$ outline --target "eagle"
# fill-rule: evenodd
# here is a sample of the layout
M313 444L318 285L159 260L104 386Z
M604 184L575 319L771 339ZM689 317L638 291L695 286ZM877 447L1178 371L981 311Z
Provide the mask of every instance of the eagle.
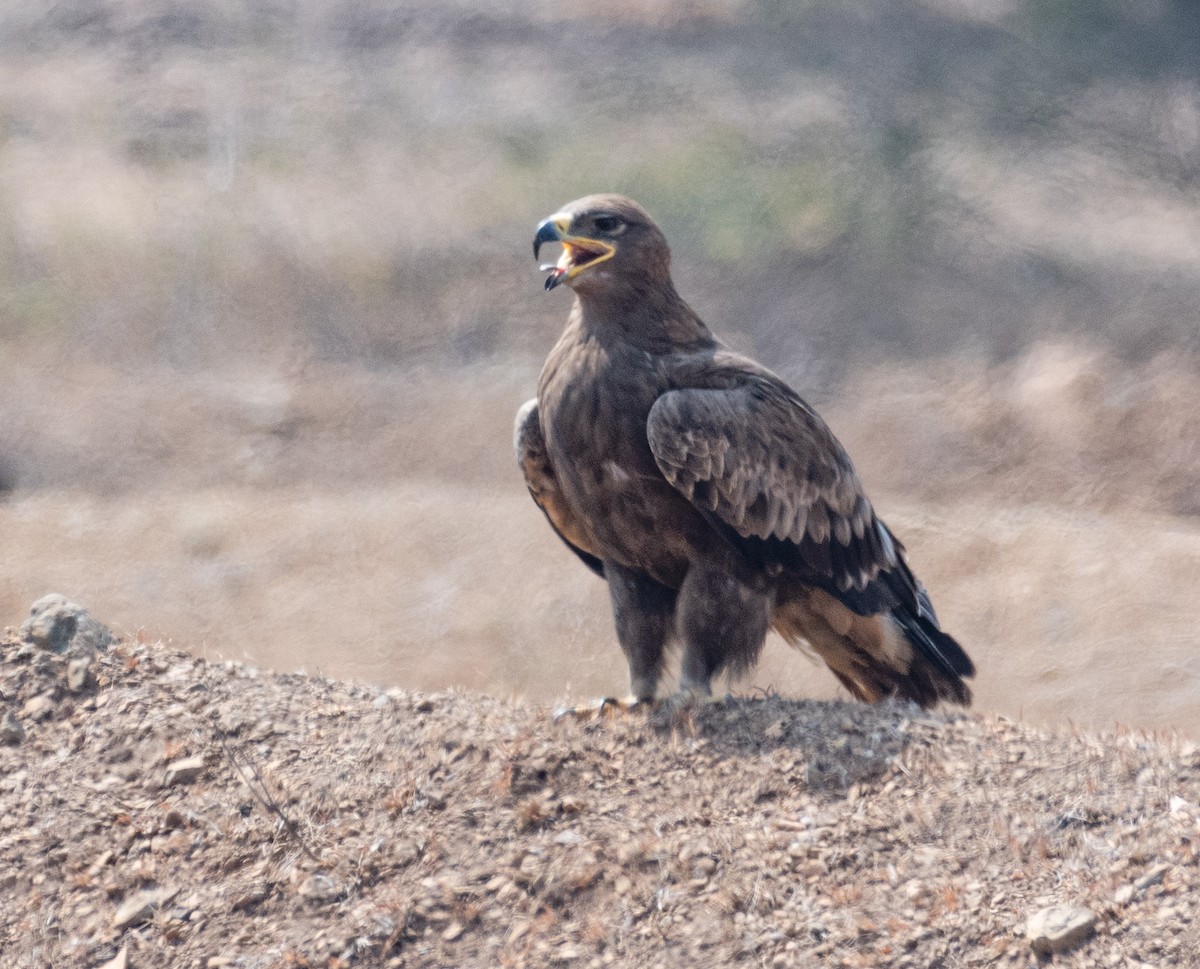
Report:
M679 295L670 275L670 250L664 234L638 202L619 195L600 193L571 202L538 224L533 244L535 260L544 244L560 243L558 262L544 266L546 291L565 285L575 293L566 327L544 364L536 394L517 413L513 443L529 492L555 532L585 565L607 582L617 637L628 664L632 698L600 701L626 709L655 703L669 650L681 648L678 698L708 698L715 675L742 675L755 665L770 629L819 657L853 696L868 703L899 696L928 707L941 701L969 705L974 664L957 641L941 629L928 593L907 562L903 546L877 514L847 453L822 418L781 377L724 345Z

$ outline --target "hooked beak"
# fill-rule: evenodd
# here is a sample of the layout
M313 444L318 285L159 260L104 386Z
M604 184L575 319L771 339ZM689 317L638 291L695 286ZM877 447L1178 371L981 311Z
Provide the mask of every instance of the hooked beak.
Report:
M560 242L564 251L555 265L547 264L540 267L543 271L549 271L545 284L545 290L550 291L565 281L570 281L589 267L614 255L616 250L614 246L602 241L570 234L571 216L559 213L544 220L539 224L533 243L535 260L543 243Z
M567 222L566 218L552 216L542 221L539 225L533 243L534 258L538 258L541 246L546 243L557 242L562 240L566 234Z

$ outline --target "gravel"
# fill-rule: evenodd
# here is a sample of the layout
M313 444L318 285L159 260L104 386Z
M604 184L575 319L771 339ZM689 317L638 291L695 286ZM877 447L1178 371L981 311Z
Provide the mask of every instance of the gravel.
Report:
M1027 966L1039 964L1030 922L1050 906L1088 912L1087 925L1057 943L1043 926L1035 944L1059 966L1187 965L1200 945L1200 750L1182 737L1054 732L1002 719L926 713L902 704L870 706L753 695L662 716L555 722L546 710L462 692L419 694L201 660L154 643L116 642L90 657L84 692L68 687L70 657L24 643L11 630L0 642L0 950L4 967L565 966Z

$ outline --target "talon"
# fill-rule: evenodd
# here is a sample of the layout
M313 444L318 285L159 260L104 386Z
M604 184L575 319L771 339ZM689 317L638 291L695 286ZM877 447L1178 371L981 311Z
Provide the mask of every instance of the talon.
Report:
M624 714L649 709L653 704L633 697L619 698L610 696L601 698L593 703L570 707L559 708L553 713L553 718L556 722L569 717L581 720L614 718Z
M653 723L656 727L683 731L693 736L696 732L695 715L706 708L726 706L731 697L715 697L706 692L685 688L657 702L654 709Z

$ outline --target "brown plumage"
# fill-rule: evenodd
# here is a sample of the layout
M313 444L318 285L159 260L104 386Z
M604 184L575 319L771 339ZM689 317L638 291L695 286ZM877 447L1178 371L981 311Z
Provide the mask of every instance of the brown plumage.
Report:
M819 416L775 374L723 346L676 292L670 276L670 251L662 233L639 204L617 195L596 195L573 202L540 224L533 246L561 241L564 253L547 277L547 290L565 282L576 294L565 331L545 363L536 398L520 408L514 441L529 490L559 536L590 568L608 581L618 638L629 663L633 695L642 702L654 699L668 646L682 642L681 690L707 695L712 676L724 670L741 674L756 662L769 628L816 653L855 697L873 702L894 694L928 706L942 699L967 705L974 666L959 645L940 629L927 593L908 567L902 547L875 513L845 450Z

